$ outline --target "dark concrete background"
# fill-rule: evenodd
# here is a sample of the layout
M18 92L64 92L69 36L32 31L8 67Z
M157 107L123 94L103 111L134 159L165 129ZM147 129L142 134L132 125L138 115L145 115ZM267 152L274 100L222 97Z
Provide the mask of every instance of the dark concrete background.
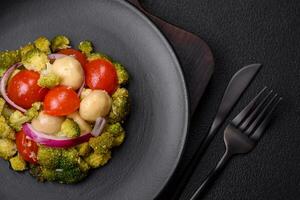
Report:
M300 1L294 0L250 0L246 1L238 0L166 0L162 1L154 0L141 0L145 7L154 14L170 22L196 34L206 41L213 51L216 63L214 75L200 104L193 118L186 148L182 161L177 170L172 181L158 199L169 199L176 186L178 174L183 173L185 164L189 159L211 124L224 90L232 75L243 66L252 63L261 62L264 66L229 118L231 120L264 85L268 85L285 98L277 112L277 116L256 149L246 156L238 156L230 162L222 174L203 199L258 200L275 200L280 199L293 200L300 199L300 53ZM221 131L214 140L200 163L195 173L180 199L187 200L201 181L214 166L224 151L223 135Z

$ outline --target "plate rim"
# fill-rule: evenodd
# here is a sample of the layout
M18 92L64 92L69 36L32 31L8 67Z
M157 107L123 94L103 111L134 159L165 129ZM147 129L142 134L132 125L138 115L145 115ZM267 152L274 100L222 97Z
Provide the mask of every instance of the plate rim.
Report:
M167 48L174 63L177 72L181 80L184 92L183 96L184 96L185 113L182 113L185 115L184 132L185 132L182 137L181 140L179 152L176 158L176 162L175 166L172 166L172 171L171 169L168 177L164 182L162 188L159 189L159 193L152 195L154 199L158 197L159 196L170 181L176 170L179 164L182 159L184 150L185 150L189 129L191 112L190 111L190 97L188 93L187 85L185 77L178 56L176 55L174 47L172 46L166 37L152 21L142 12L138 9L131 3L126 0L116 0L134 12L146 22L155 32L166 47Z

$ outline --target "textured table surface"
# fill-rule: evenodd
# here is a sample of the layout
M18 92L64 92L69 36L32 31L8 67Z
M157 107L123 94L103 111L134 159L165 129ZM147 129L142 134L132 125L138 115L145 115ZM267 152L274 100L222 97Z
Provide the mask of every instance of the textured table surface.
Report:
M259 62L265 65L253 83L247 91L229 118L230 119L265 85L271 87L285 98L277 112L277 116L256 149L246 156L239 156L232 160L219 178L203 199L257 200L270 199L275 200L280 199L295 200L300 198L300 1L296 0L281 1L277 0L259 0L239 1L217 0L166 0L162 1L152 0L140 0L148 10L168 21L199 35L208 43L212 50L216 61L215 73L199 106L192 120L186 148L182 161L172 181L158 199L167 199L174 189L177 181L176 177L183 172L184 167L211 124L224 90L233 73L243 66L255 62ZM186 200L192 193L212 167L214 167L224 150L223 135L220 131L215 138L200 163L193 177L182 195L181 199Z

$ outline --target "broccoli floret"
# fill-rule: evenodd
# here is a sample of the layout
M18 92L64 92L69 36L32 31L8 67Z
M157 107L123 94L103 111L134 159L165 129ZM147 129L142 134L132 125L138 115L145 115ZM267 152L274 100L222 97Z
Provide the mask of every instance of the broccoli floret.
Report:
M3 116L0 116L0 138L5 138L14 140L15 138L15 133L13 129L9 126L6 120Z
M87 173L81 171L79 167L68 169L49 169L42 166L36 166L31 168L30 173L34 176L40 181L56 181L60 183L64 183L69 184L76 183L80 181L85 177L87 176Z
M80 95L80 98L81 100L88 96L92 91L91 89L84 88Z
M39 72L46 68L47 64L49 61L47 54L36 48L33 49L29 51L22 57L22 61L21 61L26 69L31 70L33 70Z
M1 114L5 106L6 101L2 98L0 96L0 112Z
M76 149L74 148L70 148L68 149L62 149L60 159L59 168L62 169L68 169L76 167L79 165L79 155Z
M50 42L46 37L42 36L38 38L34 41L34 43L35 47L42 51L43 52L47 54L50 54L51 52L50 47L51 43Z
M39 180L42 181L56 181L57 177L56 179L56 169L49 169L42 166L40 167L39 168L40 171L38 175L39 176Z
M107 124L105 128L105 131L110 133L111 134L115 137L119 136L123 131L124 133L124 130L120 123L118 121L117 123L111 124Z
M11 167L14 171L22 171L26 170L27 166L26 168L26 162L19 154L9 160Z
M84 157L88 155L91 151L91 147L90 147L88 142L84 142L86 143L83 143L77 146L76 147L77 150L79 155Z
M124 88L118 88L116 92L112 95L112 106L111 110L109 114L109 121L110 123L123 122L123 121L128 114L129 112L129 97L128 90Z
M31 170L31 174L35 176L42 181L48 180L46 181L56 181L62 183L75 183L83 179L87 174L86 172L89 170L89 166L80 158L78 153L76 149L74 148L65 149L61 149L49 148L41 146L38 151L38 163L41 165L38 167L33 167Z
M87 157L86 156L85 160L88 164L89 166L93 168L97 168L105 165L111 158L111 151L106 152L108 153L101 153L103 154L97 153L95 152L91 154Z
M115 137L114 136L113 147L119 146L124 142L125 138L125 132L121 132L119 136Z
M71 184L76 183L80 181L87 176L87 173L85 173L82 171L81 171L79 167L75 167L77 168L65 169L61 171L59 170L58 172L56 169L56 181L58 181L60 183Z
M113 63L116 70L118 79L118 83L121 85L125 85L127 84L129 79L129 75L127 71L124 66L119 63L115 63L117 62Z
M60 162L61 153L61 149L55 148L50 148L42 146L40 146L38 150L37 157L38 163L42 166L49 169L54 169L59 168Z
M49 74L41 75L38 81L38 85L41 87L45 88L49 88L50 89L58 85L59 85L61 80L59 76L53 73L47 73Z
M21 47L19 51L20 51L20 55L22 59L27 53L28 52L36 48L35 47L33 44L30 43L26 45L22 47Z
M15 50L17 51L1 51L0 54L0 76L3 76L4 72L6 71L8 67L16 63L21 61L21 58L19 50Z
M80 167L81 171L85 172L89 172L87 171L91 168L90 167L86 161L85 161L81 158L80 158L78 163L79 165L79 169Z
M57 134L60 136L71 138L78 137L80 135L81 131L79 126L73 119L69 119L69 118L67 119L62 123L60 132Z
M125 137L125 131L121 125L120 123L116 123L114 124L109 124L105 127L105 131L106 131L113 135L114 137L113 143L113 147L121 145L124 141Z
M19 111L17 110L13 113L12 114L9 119L9 124L14 130L19 131L20 131L22 127L22 123L23 124L26 122L30 121L30 118Z
M3 117L7 120L9 120L10 116L17 110L11 108L6 104L5 104L1 114L2 114Z
M10 159L12 157L16 154L17 150L16 145L14 141L9 139L0 139L0 157L6 160Z
M78 49L85 54L88 55L93 51L93 46L92 42L86 40L81 42L80 42L78 46Z
M111 149L113 145L113 141L114 139L113 135L107 132L105 132L100 135L101 136L91 138L89 141L89 145L93 148L94 151L98 153L107 153Z
M91 61L99 59L104 59L110 61L112 60L110 57L104 54L100 53L92 53L87 56L88 61Z
M55 52L61 49L71 48L70 47L70 41L66 36L62 35L57 35L59 36L54 37L51 42L51 48L53 52Z
M31 120L38 117L39 113L40 109L41 111L42 105L44 103L40 102L36 102L34 103L33 103L31 108L27 110L25 114L29 119L30 120Z

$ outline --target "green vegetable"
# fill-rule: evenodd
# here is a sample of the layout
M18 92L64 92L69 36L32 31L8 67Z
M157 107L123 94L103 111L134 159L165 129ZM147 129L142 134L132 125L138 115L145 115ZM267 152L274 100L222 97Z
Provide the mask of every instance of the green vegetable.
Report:
M113 135L107 132L105 132L100 135L101 136L91 138L89 141L89 145L92 147L95 152L100 153L105 153L109 152L113 145L113 141L114 139Z
M9 139L0 139L0 157L6 160L10 159L12 157L16 154L17 150L16 145L14 141Z
M79 162L79 169L80 167L81 171L85 172L89 172L87 171L91 168L90 167L86 161L81 158L80 157L78 164Z
M85 41L80 42L78 48L80 51L87 55L89 55L93 50L93 44L89 41L85 40Z
M128 90L124 88L118 88L116 92L112 95L112 106L111 110L109 114L109 122L112 123L120 122L122 123L129 112L129 97Z
M3 116L0 116L0 138L5 138L15 140L15 133L13 129L9 126L6 120Z
M49 169L67 169L75 167L77 167L79 162L79 155L76 149L74 148L65 149L55 148L51 148L43 146L40 146L38 152L37 156L38 160L38 163L42 166Z
M85 157L83 156L87 156L91 151L91 148L88 142L84 142L86 143L83 143L77 146L76 147L77 150L79 155Z
M3 108L2 113L1 113L3 117L7 120L9 120L10 116L15 112L15 109L13 109L6 104L5 104Z
M45 75L41 75L38 81L38 85L41 87L45 88L49 88L50 89L58 85L59 85L61 80L59 76L53 73L49 73Z
M115 63L117 62L113 63L116 70L118 79L118 83L121 85L126 85L128 83L129 79L129 75L127 71L124 66L119 63Z
M57 134L60 136L71 138L78 137L80 135L81 131L79 126L73 119L69 119L69 118L67 119L62 123L60 132Z
M79 163L79 155L76 149L74 148L68 148L70 149L65 149L61 151L61 157L58 159L60 159L59 168L62 169L68 169L78 167Z
M88 61L92 61L98 59L105 59L109 61L113 60L108 56L104 54L100 53L92 53L87 56Z
M36 48L33 49L29 51L22 57L22 61L21 61L26 69L31 70L33 70L39 72L46 68L48 62L49 62L47 54Z
M110 133L111 134L116 137L117 136L118 136L123 132L125 132L123 128L119 122L112 124L107 124L105 128L105 131Z
M47 180L48 181L57 181L57 182L70 184L71 183L75 183L83 179L87 174L88 169L89 171L89 166L80 158L78 153L75 148L63 149L50 148L42 146L40 146L38 152L38 163L41 165L38 167L33 167L30 172L40 180L43 181Z
M30 171L30 173L34 176L40 181L56 181L60 183L71 184L76 183L80 181L85 177L87 176L87 173L82 171L81 171L80 167L73 168L69 169L49 169L42 166L33 166Z
M56 181L60 182L58 183L72 184L76 183L80 181L87 176L87 173L81 171L80 167L75 167L77 168L65 169L61 170L63 171L58 170L57 169L55 173L56 179Z
M51 43L50 42L46 37L42 36L38 38L34 41L34 43L35 47L42 51L43 52L47 54L50 54L51 52L50 47Z
M36 48L35 47L33 44L30 43L26 45L22 47L21 47L19 51L20 51L20 55L22 59L27 53L28 52Z
M111 151L106 152L108 153L97 153L95 152L91 154L87 157L86 156L85 160L88 164L89 166L93 168L97 168L105 165L111 158Z
M56 181L57 177L56 179L56 169L50 169L43 167L39 167L40 173L39 171L38 177L39 175L39 180L44 181Z
M117 123L113 124L109 124L105 127L105 131L108 132L114 136L113 145L113 147L121 145L124 141L125 137L125 131L121 125L120 123Z
M9 124L14 130L19 131L22 129L22 124L26 122L30 121L30 118L19 111L17 110L14 112L13 112L9 119Z
M114 136L113 147L119 146L124 142L125 138L125 132L121 132L119 136L115 137Z
M31 108L27 110L25 114L29 119L30 120L31 120L38 117L39 113L40 109L41 111L42 105L44 103L40 102L36 102L34 103L33 103Z
M24 160L19 154L14 157L10 159L9 160L11 167L14 171L22 171L26 170L26 161L24 161Z
M0 113L2 113L5 106L6 102L3 98L0 97Z
M51 42L51 48L53 52L55 52L59 50L68 48L70 47L69 44L70 46L70 41L66 36L62 35L57 35L59 36L54 37Z
M50 169L54 169L59 168L61 153L61 149L55 148L50 148L42 146L40 146L38 150L37 157L38 163L44 167Z
M4 73L8 68L9 67L14 64L21 61L21 58L19 50L15 50L17 51L0 51L0 76L3 76Z

